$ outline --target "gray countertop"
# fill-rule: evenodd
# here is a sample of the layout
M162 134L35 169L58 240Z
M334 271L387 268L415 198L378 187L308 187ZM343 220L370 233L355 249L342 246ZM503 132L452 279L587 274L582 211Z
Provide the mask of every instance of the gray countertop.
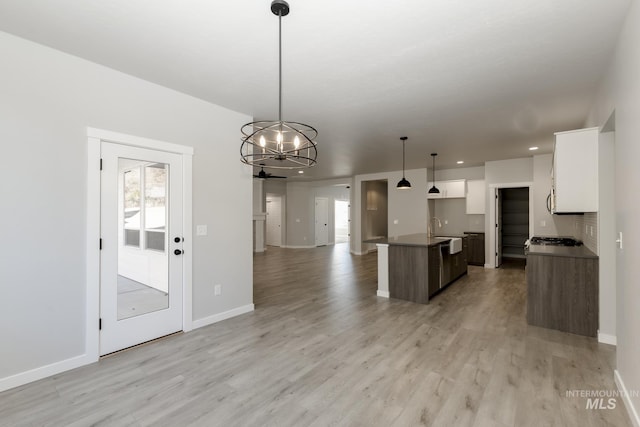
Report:
M571 247L547 245L530 245L528 252L531 255L538 255L555 256L579 258L597 258L599 257L585 246L577 246Z
M425 233L416 233L418 234L413 234L394 237L372 239L363 241L363 243L367 243L384 244L404 246L425 246L427 247L437 245L449 241L449 238L435 237L430 237ZM450 237L456 237L455 235Z

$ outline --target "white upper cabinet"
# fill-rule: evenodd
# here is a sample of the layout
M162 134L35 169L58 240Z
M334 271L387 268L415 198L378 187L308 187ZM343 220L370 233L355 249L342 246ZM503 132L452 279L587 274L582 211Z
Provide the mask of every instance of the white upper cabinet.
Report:
M440 193L434 194L428 193L428 199L455 198L466 198L466 180L449 180L447 181L436 181L436 186L440 191ZM431 181L427 184L429 189L434 185Z
M466 182L467 186L466 201L466 214L485 214L486 196L485 180L470 180Z
M598 127L578 130L556 133L553 162L552 177L552 213L571 213L594 212L598 211L598 142L599 132Z

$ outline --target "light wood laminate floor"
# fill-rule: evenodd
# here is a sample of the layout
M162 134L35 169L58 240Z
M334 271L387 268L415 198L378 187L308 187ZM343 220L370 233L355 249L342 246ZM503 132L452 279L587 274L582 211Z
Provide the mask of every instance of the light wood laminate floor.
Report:
M612 379L615 349L592 339L526 325L524 270L517 268L492 270L475 267L426 306L376 297L376 253L353 257L345 244L309 250L269 248L266 253L254 255L256 311L185 334L179 334L105 358L99 362L0 394L0 425L5 426L142 426L153 425L180 426L419 426L631 426L620 398L615 409L586 410L586 398L566 397L566 390L616 390Z

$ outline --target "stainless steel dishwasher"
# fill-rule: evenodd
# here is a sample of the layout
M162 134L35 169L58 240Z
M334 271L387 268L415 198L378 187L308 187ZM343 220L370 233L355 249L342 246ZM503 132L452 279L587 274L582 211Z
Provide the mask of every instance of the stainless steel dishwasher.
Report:
M450 248L450 244L448 241L440 244L440 288L448 284L451 278L451 266L450 268L451 261Z

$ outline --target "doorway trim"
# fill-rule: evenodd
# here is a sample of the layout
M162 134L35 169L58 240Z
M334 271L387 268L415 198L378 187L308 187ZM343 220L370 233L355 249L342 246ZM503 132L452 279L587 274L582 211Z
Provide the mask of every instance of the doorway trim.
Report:
M85 355L88 364L99 360L100 348L99 350L100 335L98 324L100 315L100 250L99 246L100 232L100 218L101 180L100 171L101 145L102 141L137 147L169 152L182 155L183 177L183 233L184 237L183 272L183 331L187 332L193 329L192 306L192 265L193 261L192 252L192 165L194 149L187 146L88 127L87 132L88 143L87 148L87 200L86 223L86 306L85 329Z
M489 184L488 199L489 215L488 230L487 230L489 238L488 240L489 248L488 254L490 254L489 258L490 262L485 264L485 267L496 268L495 254L496 252L496 235L495 231L496 217L495 201L496 191L503 188L513 188L528 187L529 191L529 236L533 236L534 224L534 190L532 182L519 182L517 183L503 183Z

